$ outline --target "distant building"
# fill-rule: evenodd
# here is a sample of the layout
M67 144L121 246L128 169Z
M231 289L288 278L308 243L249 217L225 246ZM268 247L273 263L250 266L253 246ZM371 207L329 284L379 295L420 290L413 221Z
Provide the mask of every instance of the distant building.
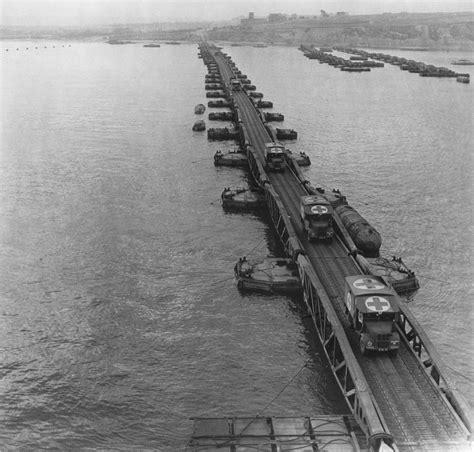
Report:
M255 17L253 12L249 12L249 15L247 19L242 19L241 22L241 26L247 28L251 28L255 25L261 24L268 23L268 20L265 18L255 18Z
M341 12L337 12L336 15L337 16L344 16L348 15L348 13L346 12L339 11Z
M285 15L280 13L271 13L273 14L269 14L268 19L269 22L272 23L284 22L284 21L288 20L288 16Z

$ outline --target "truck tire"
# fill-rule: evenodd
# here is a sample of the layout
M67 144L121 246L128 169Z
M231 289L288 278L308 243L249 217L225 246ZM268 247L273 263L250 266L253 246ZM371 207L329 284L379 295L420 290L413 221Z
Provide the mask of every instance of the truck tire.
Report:
M347 308L346 309L347 314L348 312L349 322L350 328L354 329L354 323L352 317L349 312Z
M359 342L359 347L361 352L363 356L368 356L370 352L371 351L367 350L366 346L361 339Z

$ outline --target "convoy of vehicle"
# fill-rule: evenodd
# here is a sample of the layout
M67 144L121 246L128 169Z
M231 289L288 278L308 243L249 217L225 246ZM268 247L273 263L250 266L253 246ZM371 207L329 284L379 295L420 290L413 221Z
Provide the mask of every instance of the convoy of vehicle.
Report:
M350 324L358 334L360 351L364 356L374 352L385 352L395 356L400 346L400 338L396 325L399 318L399 296L392 285L389 278L370 272L372 274L360 274L345 277L345 288L344 305ZM300 197L300 218L307 240L311 242L332 241L335 234L336 214L341 220L344 228L348 230L360 253L367 258L378 258L381 239L377 231L346 202L336 202L322 193L308 194ZM252 290L295 290L298 285L296 273L284 276L281 272L290 264L292 273L297 268L295 262L290 259L269 259L256 263L249 263L245 258L240 260L235 269L240 288L246 288ZM264 169L270 172L284 172L287 165L286 159L288 152L284 145L277 141L264 143ZM229 79L231 91L242 91L242 81L236 77ZM223 203L230 200L234 201L235 195L242 192L225 189L222 195ZM247 195L247 190L242 190L243 195ZM369 270L364 267L365 273Z
M300 198L300 215L304 231L307 235L308 241L321 240L331 241L334 235L333 222L332 218L333 214L333 209L328 200L320 195L305 195Z
M395 326L399 316L399 299L394 289L387 285L383 278L371 275L345 276L345 307L351 324L359 334L359 345L361 353L365 355L375 351L386 352L396 356L400 343L400 338Z

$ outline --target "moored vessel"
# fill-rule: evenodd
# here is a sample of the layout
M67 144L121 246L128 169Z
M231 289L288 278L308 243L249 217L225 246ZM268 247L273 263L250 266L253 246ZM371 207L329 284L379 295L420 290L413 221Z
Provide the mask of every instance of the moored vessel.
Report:
M221 194L222 205L224 209L236 209L240 210L253 209L264 207L266 202L265 197L261 189L253 188L237 188L233 189L229 187L226 187Z
M217 150L214 156L214 165L217 166L242 167L248 167L249 165L248 160L245 154L239 150L230 150L224 153L220 150Z
M292 259L286 258L266 258L259 260L249 261L244 257L238 261L234 268L234 272L237 280L237 285L240 290L245 290L272 293L295 294L301 292L302 288L297 265Z
M311 161L309 155L305 153L307 152L301 151L297 152L293 152L289 149L285 149L285 153L286 153L288 158L291 158L296 161L297 164L302 167L306 167L311 165Z
M474 65L474 61L466 59L457 59L459 60L452 61L451 64L456 65Z
M205 120L199 120L195 122L192 128L193 131L203 131L206 129L206 125L204 121Z
M204 113L206 109L205 105L201 104L199 104L195 106L194 111L195 114L202 114Z
M469 75L458 75L456 79L457 82L463 83L467 84L470 83L470 79Z
M401 258L393 256L391 259L384 257L370 258L366 258L358 254L355 258L365 273L379 276L385 279L395 290L400 296L407 296L411 295L418 290L420 286L418 279L413 271L408 268Z

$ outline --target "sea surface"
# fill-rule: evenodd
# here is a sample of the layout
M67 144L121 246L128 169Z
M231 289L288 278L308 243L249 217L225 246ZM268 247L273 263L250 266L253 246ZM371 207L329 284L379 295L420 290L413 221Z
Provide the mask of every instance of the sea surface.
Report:
M104 43L2 42L0 46L1 90L0 217L0 442L4 450L184 450L192 430L192 417L334 414L348 413L300 298L238 293L232 270L239 257L282 256L282 249L264 214L235 214L223 212L219 197L224 187L246 186L250 180L245 170L213 167L214 152L237 147L233 142L208 142L206 132L192 132L195 104L207 102L204 89L205 68L195 43L144 49L143 44L109 45ZM347 73L309 59L294 47L223 47L286 121L275 126L296 129L299 139L286 144L294 151L306 150L313 165L303 171L314 185L340 189L356 209L383 235L383 254L402 256L420 278L421 288L410 305L451 372L450 377L471 403L474 399L473 338L473 87L449 79L423 78L390 65L364 73ZM452 59L473 57L461 52L399 52L395 54L472 73L474 67L450 66ZM208 127L231 125L207 120L208 108L204 116Z

